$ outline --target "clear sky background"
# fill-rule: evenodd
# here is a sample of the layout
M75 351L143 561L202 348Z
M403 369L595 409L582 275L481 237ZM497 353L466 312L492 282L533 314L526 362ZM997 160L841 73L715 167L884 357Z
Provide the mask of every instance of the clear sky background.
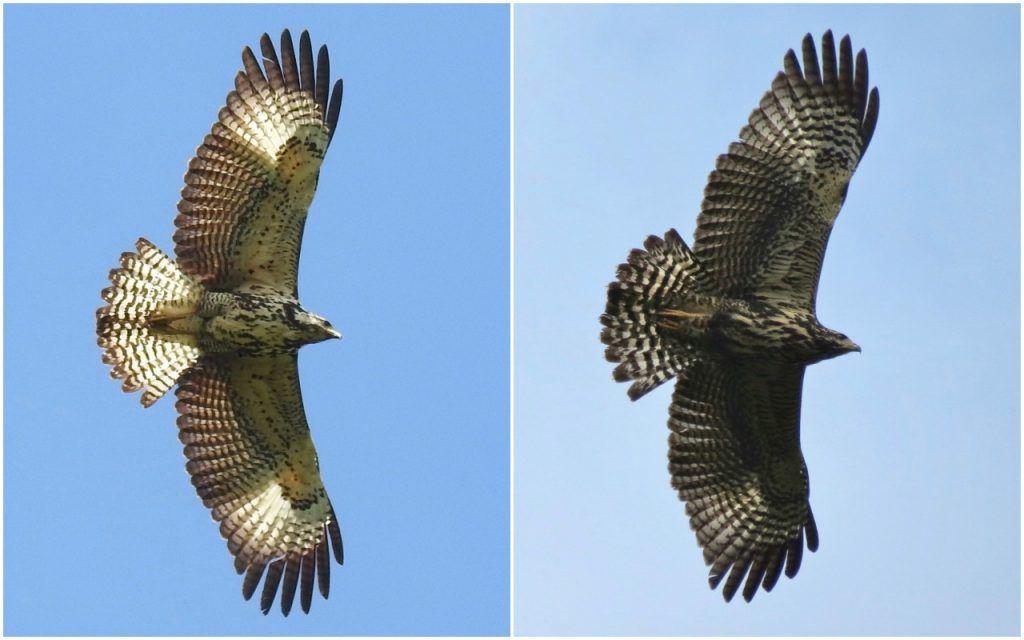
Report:
M1015 6L799 6L516 6L516 556L516 631L521 634L870 635L1020 634L1019 191L1019 8ZM864 351L810 367L804 385L802 438L821 543L794 580L782 579L773 592L727 604L706 586L707 571L666 469L668 385L631 404L624 384L614 383L598 337L607 284L630 249L674 226L690 242L706 178L782 65L783 54L809 32L819 39L827 27L867 49L882 105L876 133L830 241L818 301L820 320L858 341Z
M502 634L508 631L508 8L503 6L21 6L5 6L5 149L4 630L7 634L166 635ZM94 313L108 272L141 235L172 251L173 220L187 162L213 122L241 65L240 51L268 30L276 39L282 28L310 29L314 45L329 44L333 75L346 79L340 127L325 161L302 252L300 282L304 306L330 319L346 338L305 348L299 359L304 398L327 489L342 521L346 566L333 566L330 600L316 596L310 615L260 614L257 602L245 602L224 541L187 479L171 396L147 411L109 377L94 338Z

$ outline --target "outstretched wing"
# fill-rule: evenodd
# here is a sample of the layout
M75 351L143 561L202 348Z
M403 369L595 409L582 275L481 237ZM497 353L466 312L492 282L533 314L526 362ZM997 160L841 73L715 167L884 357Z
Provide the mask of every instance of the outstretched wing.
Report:
M709 584L714 589L728 572L723 594L729 602L746 576L743 597L749 601L761 585L770 592L784 567L787 576L794 577L800 565L804 541L812 552L818 547L818 535L808 501L808 477L799 442L799 410L804 367L758 363L724 363L703 359L696 362L677 383L670 408L669 469L704 554L705 562L711 566Z
M796 304L813 311L823 255L832 226L844 201L850 180L869 143L877 121L879 102L877 87L868 94L868 64L862 49L854 62L849 36L841 39L838 66L832 34L827 31L822 39L822 64L820 68L811 35L803 38L803 73L792 49L784 56L785 73L779 73L740 133L740 141L730 145L728 153L719 157L706 187L693 248L698 259L729 297L753 297Z
M308 32L301 34L298 65L289 31L282 32L280 63L270 38L264 33L260 42L266 76L250 48L243 50L244 71L239 73L216 122L190 162L175 223L176 254L183 269L211 289L236 289L249 285L263 285L287 295L296 296L298 260L305 219L316 188L320 166L338 121L342 94L342 81L336 81L328 103L330 69L326 46L320 48L315 71Z
M263 613L269 612L283 575L282 612L288 615L300 579L302 611L309 611L315 574L319 574L319 590L326 599L329 591L330 546L339 565L344 560L339 525L320 478L317 455L305 420L295 354L273 357L206 357L183 377L178 386L179 436L185 447L188 471L204 505L211 509L234 557L237 572L244 573L243 596L249 600L266 570L261 602Z

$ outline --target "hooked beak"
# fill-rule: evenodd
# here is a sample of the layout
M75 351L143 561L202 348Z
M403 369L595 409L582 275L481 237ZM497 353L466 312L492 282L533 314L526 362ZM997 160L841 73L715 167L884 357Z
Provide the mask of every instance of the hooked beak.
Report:
M342 335L337 330L330 326L327 330L330 339L341 339Z

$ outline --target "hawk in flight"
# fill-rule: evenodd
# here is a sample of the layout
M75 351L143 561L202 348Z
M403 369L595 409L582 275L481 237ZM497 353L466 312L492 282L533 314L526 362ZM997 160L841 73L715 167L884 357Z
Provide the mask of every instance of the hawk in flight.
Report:
M336 128L342 97L341 79L331 89L328 50L321 46L315 65L308 33L301 33L297 59L289 31L281 35L280 58L266 33L261 40L262 65L248 46L242 52L243 66L218 118L189 163L175 221L175 261L145 239L138 239L135 253L124 253L101 295L106 305L97 311L98 344L104 349L103 359L126 392L142 390L141 403L148 408L177 383L178 427L192 483L219 525L243 581L243 596L249 600L263 577L261 608L267 614L281 585L281 610L288 615L298 586L302 610L309 612L315 576L322 596L328 597L331 553L340 565L344 559L338 521L320 477L317 457L304 412L297 370L297 350L303 345L341 337L328 321L304 309L298 300L297 273L303 228L317 184L321 164Z
M632 381L627 394L634 401L673 377L676 381L669 412L669 470L710 570L711 589L724 579L723 596L729 602L742 584L743 597L749 602L760 586L770 592L783 570L789 578L797 575L805 543L810 552L818 548L818 534L809 502L808 472L800 449L799 420L803 375L809 364L861 349L844 335L822 326L816 318L815 299L825 247L851 178L873 135L879 110L878 89L869 90L867 57L863 49L854 57L849 36L840 40L838 59L831 31L822 36L820 63L810 34L802 42L803 68L792 50L745 127L709 176L691 250L675 230L647 239L642 250L634 248L609 287L601 337L617 381Z

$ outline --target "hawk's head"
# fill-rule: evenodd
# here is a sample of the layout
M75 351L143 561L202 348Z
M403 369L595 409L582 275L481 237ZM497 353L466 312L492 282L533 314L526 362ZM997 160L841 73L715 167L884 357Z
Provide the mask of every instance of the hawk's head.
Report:
M826 328L822 328L823 330L818 337L823 358L821 359L826 359L852 352L861 352L861 348L847 336L841 333Z
M286 306L286 317L289 325L301 335L304 344L315 343L330 339L341 339L341 335L325 318L309 312L295 304Z

